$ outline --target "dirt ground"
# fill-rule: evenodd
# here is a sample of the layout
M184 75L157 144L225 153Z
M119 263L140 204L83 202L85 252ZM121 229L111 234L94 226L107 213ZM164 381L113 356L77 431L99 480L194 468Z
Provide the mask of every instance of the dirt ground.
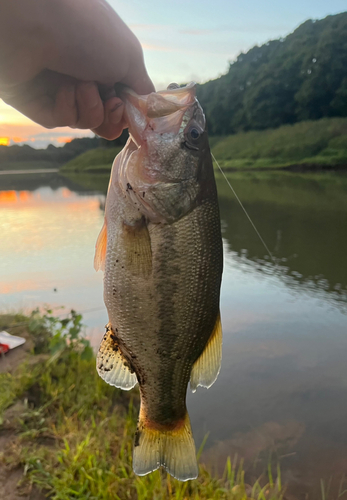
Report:
M24 471L23 467L18 467L14 469L10 469L1 463L1 453L6 453L6 449L10 446L15 437L14 431L11 430L11 423L16 417L16 415L22 413L22 404L16 403L5 412L3 425L0 428L0 500L43 500L47 498L34 487L30 488L26 485L21 485L21 481L24 476ZM15 349L10 351L5 355L0 356L0 373L11 373L22 363L27 360L30 365L30 353L33 347L33 343L26 332L21 330L18 335L25 337L27 340L25 344ZM16 334L17 332L11 330L11 333Z

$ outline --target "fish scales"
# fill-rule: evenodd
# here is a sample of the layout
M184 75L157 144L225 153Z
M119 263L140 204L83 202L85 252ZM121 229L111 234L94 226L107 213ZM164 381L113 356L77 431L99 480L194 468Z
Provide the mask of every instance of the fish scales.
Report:
M219 296L215 289L215 275L220 275L220 263L215 259L215 266L211 265L214 255L220 254L219 224L218 211L208 203L197 208L188 216L171 225L154 225L149 227L152 251L153 272L149 278L141 278L130 275L125 265L126 255L119 244L113 247L106 261L106 275L111 277L105 285L105 299L110 315L110 323L119 330L117 335L129 356L133 367L136 373L141 373L146 381L141 387L144 401L148 398L154 402L147 407L150 420L169 423L185 415L185 396L192 366L201 353L210 335L217 317L219 308ZM146 287L146 297L139 297L138 292L141 287L141 279ZM210 215L215 214L215 225L210 224ZM208 223L204 232L204 223L207 219ZM187 255L186 259L181 259L182 253Z
M163 465L177 479L186 480L197 475L194 443L186 407L186 393L189 380L194 391L199 384L208 387L214 382L220 367L221 332L219 314L219 299L222 270L222 243L217 195L203 115L190 86L186 100L179 109L171 108L176 104L169 100L169 111L155 108L155 94L151 94L151 112L158 120L152 119L148 132L148 115L143 111L145 99L133 94L125 95L125 104L129 98L128 120L131 139L114 164L106 205L105 225L98 239L96 256L97 268L104 262L104 298L109 317L109 326L100 348L97 364L99 374L109 383L128 390L138 382L141 396L141 408L134 450L134 471L143 475ZM164 119L171 118L170 127L176 126L176 132L171 134L151 133L157 127L168 127ZM142 130L138 110L144 115L146 127ZM192 137L188 136L188 144L183 140L187 135L187 126ZM166 106L166 101L159 100L160 106ZM199 133L199 142L192 140ZM132 169L136 170L136 176L132 176ZM132 124L132 112L136 119Z

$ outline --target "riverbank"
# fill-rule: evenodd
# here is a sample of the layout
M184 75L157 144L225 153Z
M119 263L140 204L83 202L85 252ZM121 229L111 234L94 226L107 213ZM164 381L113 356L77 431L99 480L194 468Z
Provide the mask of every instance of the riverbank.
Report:
M63 173L81 173L92 174L96 173L101 174L110 172L112 165L114 159L121 150L122 146L117 147L97 148L85 152L73 159L63 166L60 170Z
M293 125L287 125L274 129L269 129L262 131L255 131L243 132L225 137L210 137L210 143L212 152L225 171L274 170L311 171L341 169L347 169L347 118L326 118L316 121L299 122ZM66 173L109 173L113 160L121 148L98 148L85 152L62 167L61 172Z
M262 131L252 131L238 134L219 139L214 138L212 144L212 151L224 170L255 170L284 169L297 171L347 168L347 118L327 118L316 121L299 122L293 125L287 125L274 129L269 129Z
M204 465L200 464L200 474L197 480L182 483L159 471L144 477L135 476L131 467L132 443L135 430L139 403L138 390L126 392L111 388L99 378L95 369L95 358L88 342L81 334L82 330L81 316L72 311L64 320L53 316L50 311L42 315L35 311L29 317L21 314L0 315L0 328L27 338L26 346L17 360L13 357L10 371L1 369L0 359L0 382L2 389L0 396L0 498L8 500L26 499L37 500L49 497L53 499L68 500L75 498L148 500L181 499L244 500L249 499L278 500L284 497L280 482L274 482L271 473L269 483L263 480L257 481L252 486L245 484L243 471L227 462L223 477L218 479L211 476ZM12 351L9 356L18 356L19 351Z

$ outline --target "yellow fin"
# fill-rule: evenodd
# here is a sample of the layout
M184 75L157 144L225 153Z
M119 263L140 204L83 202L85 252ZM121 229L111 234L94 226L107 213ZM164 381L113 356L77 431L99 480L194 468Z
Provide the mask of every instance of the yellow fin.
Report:
M121 351L115 334L112 329L111 325L107 325L105 334L101 342L97 357L97 371L99 375L104 381L113 386L126 390L130 390L136 385L137 381L136 374L132 371L130 366Z
M190 380L190 385L192 392L195 392L198 386L201 386L207 388L211 387L217 378L220 370L222 357L222 330L220 314L218 314L217 320L213 331L207 343L203 352L194 364L192 368Z
M126 260L127 268L133 275L147 277L152 273L152 254L150 237L145 219L143 218L132 225L123 224L123 232L122 234L126 251Z
M190 479L195 479L198 475L198 466L196 457L195 444L193 439L189 417L187 412L184 419L178 423L174 428L165 429L165 426L160 426L150 425L146 420L141 418L141 411L140 418L135 438L133 457L133 469L136 474L142 476L151 472L162 466L174 477L182 481L186 481Z
M100 232L96 243L96 247L94 261L94 267L96 271L100 270L100 269L104 271L107 246L107 232L106 219Z

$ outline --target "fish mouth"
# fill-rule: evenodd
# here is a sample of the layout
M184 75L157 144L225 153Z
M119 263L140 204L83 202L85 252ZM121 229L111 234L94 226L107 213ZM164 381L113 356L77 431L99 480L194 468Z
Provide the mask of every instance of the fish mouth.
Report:
M153 132L161 135L168 133L176 135L181 129L182 124L187 121L183 119L191 107L200 107L196 98L196 83L192 82L184 87L180 87L176 84L170 84L167 90L156 92L143 96L136 94L131 88L123 87L119 94L125 105L125 118L127 122L130 134L133 140L138 147L144 144L148 133Z

